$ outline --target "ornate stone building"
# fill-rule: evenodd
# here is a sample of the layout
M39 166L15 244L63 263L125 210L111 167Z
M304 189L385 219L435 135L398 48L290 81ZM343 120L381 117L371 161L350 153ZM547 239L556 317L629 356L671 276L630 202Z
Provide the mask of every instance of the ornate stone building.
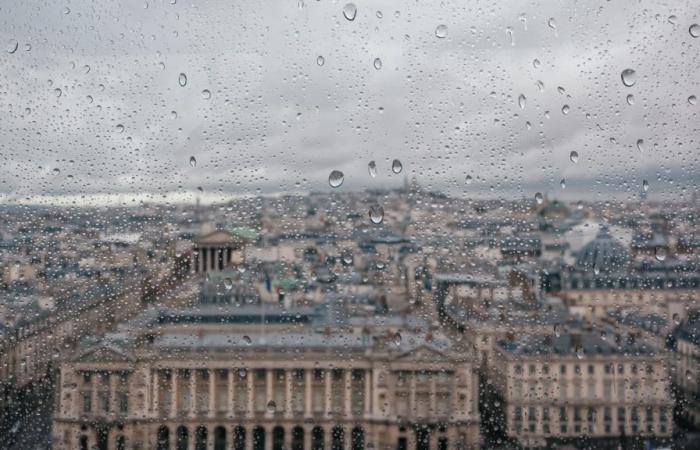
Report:
M595 331L575 330L561 335L526 335L512 341L500 341L496 351L497 371L501 375L492 377L503 400L507 435L524 447L543 447L547 445L570 443L575 440L586 440L591 448L596 441L595 448L618 448L626 436L655 441L667 439L673 434L673 400L670 393L666 357L648 342L628 339L628 336L616 335L611 330Z
M377 329L356 333L310 324L295 311L270 312L258 323L240 324L234 308L220 309L221 320L205 323L151 312L68 361L61 363L53 431L54 447L60 449L120 449L357 450L364 448L411 450L475 449L479 446L478 379L475 365L445 337L404 331L400 336ZM294 317L285 322L274 315Z

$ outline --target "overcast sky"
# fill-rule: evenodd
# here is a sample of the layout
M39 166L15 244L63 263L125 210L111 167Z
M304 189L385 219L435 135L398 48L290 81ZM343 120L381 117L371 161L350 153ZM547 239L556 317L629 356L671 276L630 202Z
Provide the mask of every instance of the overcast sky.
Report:
M700 38L694 38L688 28L700 20L697 1L384 1L354 1L358 11L353 22L342 16L345 3L324 0L232 1L25 1L0 3L0 127L0 192L5 200L79 198L93 201L103 194L147 198L174 198L327 189L330 170L345 172L344 190L393 186L415 176L420 184L456 194L531 197L538 191L565 198L638 198L644 178L649 181L649 194L675 199L698 191L700 143L700 102L689 102L690 95L700 96ZM623 86L620 73L629 67L637 72L634 87ZM391 161L396 158L403 162L402 174L391 174ZM378 177L370 178L366 164L376 160ZM435 28L446 25L447 37L438 38ZM577 164L570 161L571 150L580 154ZM188 80L184 87L178 82L182 72ZM524 109L517 101L524 94Z

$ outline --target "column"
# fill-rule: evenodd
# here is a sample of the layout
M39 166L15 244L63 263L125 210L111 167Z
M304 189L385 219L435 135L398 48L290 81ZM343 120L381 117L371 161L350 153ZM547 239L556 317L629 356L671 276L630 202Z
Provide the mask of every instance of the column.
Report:
M269 402L274 400L274 393L273 389L274 377L274 371L268 368L265 373L266 377L266 401L269 405ZM274 412L266 408L265 415L272 416Z
M191 269L192 267L192 272L196 272L195 273L199 272L199 268L200 256L198 250L194 250L192 253L192 264Z
M352 369L348 368L344 370L344 402L345 414L346 418L350 418L352 415L352 394L351 383Z
M304 416L308 418L312 417L313 413L312 392L313 385L312 380L312 369L306 369L304 373L305 385L305 389ZM310 446L305 445L305 449L310 450Z
M97 400L98 396L97 394L98 372L92 372L91 381L92 381L91 392L91 415L96 415L98 411L98 405Z
M117 409L118 405L116 399L116 384L118 373L114 371L110 373L109 382L109 387L110 391L109 396L109 408L110 414L113 418L117 413Z
M285 406L285 414L288 418L292 417L293 412L292 393L292 383L294 372L288 369L289 370L285 370L285 381L286 385L285 400L286 405Z
M254 416L254 392L253 371L248 369L246 373L247 385L247 405L248 403L247 411L247 415L249 418Z
M214 417L215 413L215 409L216 381L216 370L210 368L208 372L209 374L209 397L208 401L209 405L208 404L209 410L209 417ZM213 433L213 430L210 431Z
M216 249L215 247L211 247L209 248L210 260L209 262L210 266L210 270L214 271L214 272L218 271L218 268L216 262Z
M265 450L272 450L272 435L273 427L271 426L265 426L265 447L264 445Z
M170 417L176 417L178 413L178 395L179 397L178 388L178 369L171 369L171 408Z
M245 450L253 450L254 446L253 436L253 432L255 427L248 425L250 426L245 426Z
M203 248L199 248L200 256L199 255L201 271L199 272L206 272L207 270L207 249L202 247Z
M332 370L326 369L324 370L325 404L325 416L328 417L331 415L331 400L332 384L331 386L332 380Z
M153 395L152 407L152 411L156 417L159 415L159 374L157 369L153 371L152 383Z
M365 370L364 375L365 392L364 399L364 412L366 416L370 416L372 411L372 370Z
M303 427L304 429L304 450L312 450L312 434L313 426L308 426L308 425Z
M409 410L409 414L411 417L415 417L416 413L415 409L416 405L416 373L412 371L409 372L410 376L410 388L409 393L410 397Z
M189 413L190 417L194 417L196 410L196 373L195 369L190 369L189 374L189 382L190 396Z
M429 402L430 400L430 412L431 416L435 416L437 414L436 401L436 382L437 372L431 372L430 385Z
M228 416L233 418L234 414L234 394L235 390L234 379L234 371L230 367L227 371L228 395Z

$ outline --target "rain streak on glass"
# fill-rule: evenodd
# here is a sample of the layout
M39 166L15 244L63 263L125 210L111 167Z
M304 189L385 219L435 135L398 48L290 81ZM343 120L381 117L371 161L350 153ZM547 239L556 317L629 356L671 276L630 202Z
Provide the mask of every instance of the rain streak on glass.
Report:
M343 184L344 180L344 173L338 170L333 170L330 174L328 180L330 186L334 188L338 188L339 187Z
M639 139L636 141L636 145L639 152L643 152L644 150L644 141L643 139Z

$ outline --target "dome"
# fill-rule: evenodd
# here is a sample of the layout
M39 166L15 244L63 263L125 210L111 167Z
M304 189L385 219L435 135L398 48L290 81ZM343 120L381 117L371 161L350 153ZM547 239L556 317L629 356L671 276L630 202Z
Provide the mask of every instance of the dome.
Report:
M594 240L585 245L578 253L576 261L576 267L583 270L595 270L596 272L605 273L617 272L623 269L627 266L629 259L629 254L625 247L612 237L606 228L602 228Z

